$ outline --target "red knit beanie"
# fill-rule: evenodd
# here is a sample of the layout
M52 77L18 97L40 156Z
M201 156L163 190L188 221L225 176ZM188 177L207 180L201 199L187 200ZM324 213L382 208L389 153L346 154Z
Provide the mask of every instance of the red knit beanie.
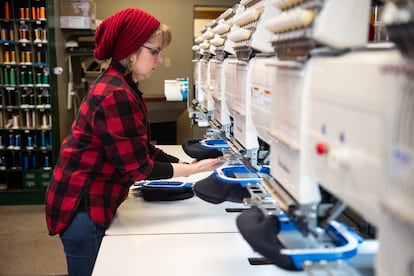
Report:
M138 49L152 34L158 27L160 23L154 16L142 10L133 8L128 8L117 12L102 21L95 33L95 42L96 46L94 51L94 55L97 60L105 60L111 58L115 61L118 61L126 57Z

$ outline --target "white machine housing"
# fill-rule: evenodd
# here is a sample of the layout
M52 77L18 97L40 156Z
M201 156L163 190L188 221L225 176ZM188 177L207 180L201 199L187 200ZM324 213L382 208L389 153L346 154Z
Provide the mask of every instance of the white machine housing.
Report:
M255 58L248 61L236 60L229 62L235 64L236 69L231 99L232 104L231 106L233 118L233 137L243 146L245 150L249 150L258 149L259 146L257 137L257 132L252 121L250 112L251 92L250 94L252 68L255 67L251 65L255 62Z
M271 135L272 139L270 155L271 175L296 199L299 204L318 204L321 198L318 184L314 178L310 177L307 161L308 150L308 140L306 137L308 127L309 105L309 90L307 86L308 74L311 69L309 64L305 63L290 61L279 61L275 62L276 70L274 81L273 97L272 101L273 105L272 126Z
M251 118L257 132L258 137L269 145L271 141L271 134L272 120L268 119L272 117L272 96L275 84L273 80L276 74L276 66L277 58L273 57L256 57L251 62L251 72L250 76L251 78L250 82L251 104L250 106L251 110Z
M212 94L214 103L214 118L220 123L228 138L230 134L229 134L231 122L230 117L230 113L227 107L225 98L226 94L225 93L226 83L231 80L226 78L226 73L229 69L229 59L227 58L221 62L217 60L215 64L216 72L216 79L214 83L214 90Z

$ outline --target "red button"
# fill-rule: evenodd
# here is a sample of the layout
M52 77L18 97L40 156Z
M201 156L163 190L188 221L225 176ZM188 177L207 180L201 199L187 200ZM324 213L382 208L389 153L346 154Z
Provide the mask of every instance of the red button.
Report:
M316 149L316 153L320 155L326 154L328 151L328 146L323 142L319 142L318 144L317 142L315 149Z

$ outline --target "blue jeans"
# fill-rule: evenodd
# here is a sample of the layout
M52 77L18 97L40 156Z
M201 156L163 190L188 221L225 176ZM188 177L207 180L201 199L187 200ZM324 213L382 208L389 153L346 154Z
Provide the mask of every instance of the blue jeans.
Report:
M68 274L71 276L88 276L92 274L93 268L95 263L102 239L105 234L105 229L93 221L92 220L87 212L83 211L78 211L68 227L60 234L60 238L63 244L64 250L66 257L68 269Z

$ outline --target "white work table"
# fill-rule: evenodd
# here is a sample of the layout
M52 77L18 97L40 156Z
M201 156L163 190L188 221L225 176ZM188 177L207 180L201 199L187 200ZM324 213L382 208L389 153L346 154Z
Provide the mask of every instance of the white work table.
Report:
M248 257L259 257L241 236L236 225L236 218L240 212L226 212L226 208L242 209L247 207L240 203L225 202L217 205L206 202L195 196L189 199L175 201L153 202L144 201L142 197L138 197L131 192L126 201L122 203L102 242L93 272L93 276L114 275L176 275L185 276L196 275L200 276L221 275L229 276L236 275L296 275L298 274L282 270L273 265L251 266L248 261ZM159 146L166 152L178 157L184 161L191 161L191 157L187 157L180 146ZM174 179L187 182L194 182L212 174L208 172L182 178Z
M155 234L192 233L236 232L238 232L235 221L240 212L226 212L226 208L247 208L239 203L224 203L216 205L206 202L194 196L193 198L184 200L164 202L146 202L141 197L137 198L130 196L120 207L117 214L108 230L106 231L106 235Z
M158 276L162 275L199 276L265 276L278 275L288 276L295 275L304 275L303 272L292 272L283 270L273 265L250 265L248 261L249 257L259 257L243 239L239 233L206 233L202 234L174 234L152 235L108 236L104 237L94 270L93 276L112 275L128 276L144 275Z

